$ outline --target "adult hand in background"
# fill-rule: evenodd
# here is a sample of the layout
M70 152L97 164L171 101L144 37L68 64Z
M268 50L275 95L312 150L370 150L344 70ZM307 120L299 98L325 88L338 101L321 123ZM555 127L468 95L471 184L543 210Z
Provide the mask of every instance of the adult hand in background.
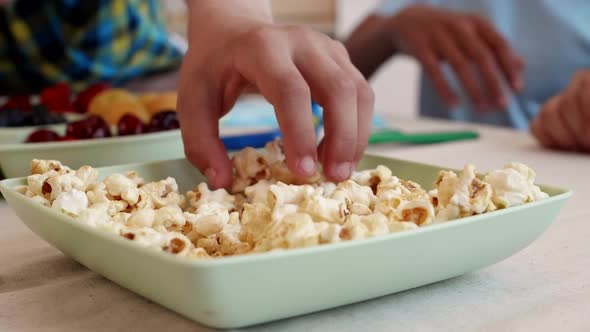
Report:
M590 70L584 70L577 73L565 90L550 99L542 106L538 115L531 125L531 130L533 134L542 145L549 148L590 153Z
M514 51L509 44L493 26L484 19L476 15L447 10L425 5L411 5L392 17L384 25L393 41L395 51L413 56L420 62L435 86L442 100L452 107L458 103L457 93L452 90L441 69L440 62L447 62L473 104L480 109L491 107L506 108L507 98L502 90L502 80L506 81L512 90L519 91L523 85L521 75L525 63Z
M239 96L246 87L253 85L274 107L282 135L287 164L291 172L299 176L310 176L315 173L317 160L322 163L325 175L331 180L340 181L350 176L366 146L372 122L373 93L365 79L352 64L343 45L322 34L298 27L279 26L272 23L268 1L257 0L187 1L189 8L189 47L182 66L179 87L178 109L186 157L205 174L213 187L229 187L232 177L231 164L224 146L219 138L218 120L231 109ZM324 107L324 140L317 146L311 108L312 98Z

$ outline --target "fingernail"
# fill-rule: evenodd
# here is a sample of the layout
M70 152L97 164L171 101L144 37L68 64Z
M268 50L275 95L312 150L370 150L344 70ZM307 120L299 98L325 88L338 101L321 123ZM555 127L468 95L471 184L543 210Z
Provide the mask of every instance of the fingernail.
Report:
M345 162L338 164L333 167L332 172L335 177L339 179L345 179L349 178L352 172L353 167L352 163L348 162Z
M204 173L204 174L209 181L210 182L212 182L215 178L216 175L216 171L212 168L207 168Z
M306 175L311 176L315 173L316 169L316 167L315 162L313 158L309 156L302 157L299 161L297 166L300 171Z

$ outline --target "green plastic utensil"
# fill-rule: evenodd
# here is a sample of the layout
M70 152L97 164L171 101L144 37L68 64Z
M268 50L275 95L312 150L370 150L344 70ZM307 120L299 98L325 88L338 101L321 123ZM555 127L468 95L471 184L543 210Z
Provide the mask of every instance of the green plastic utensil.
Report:
M433 144L453 141L473 139L479 138L479 133L472 131L459 131L439 132L417 133L404 133L398 130L384 130L372 134L369 139L369 144L392 143L423 144Z

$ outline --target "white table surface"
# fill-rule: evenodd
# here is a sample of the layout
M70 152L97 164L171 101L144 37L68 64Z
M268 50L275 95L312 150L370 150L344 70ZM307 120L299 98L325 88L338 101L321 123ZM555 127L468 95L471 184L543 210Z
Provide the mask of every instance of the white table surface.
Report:
M532 245L502 262L474 273L401 293L321 312L253 327L246 330L257 331L530 331L590 331L590 187L590 156L543 151L525 134L502 129L469 125L460 125L428 120L395 120L396 125L409 131L414 130L476 128L482 136L480 140L416 147L388 145L371 148L369 152L452 167L460 167L467 161L474 162L484 170L500 167L507 161L522 161L537 170L539 182L573 189L575 194L549 229ZM27 229L18 219L4 201L0 201L0 331L204 331L208 329L120 287L82 266L51 247Z

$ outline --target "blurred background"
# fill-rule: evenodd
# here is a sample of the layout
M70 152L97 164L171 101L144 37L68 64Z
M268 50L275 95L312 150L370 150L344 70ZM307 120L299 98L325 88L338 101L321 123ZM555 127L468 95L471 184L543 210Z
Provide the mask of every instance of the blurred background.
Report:
M271 0L276 21L291 24L299 24L307 26L330 35L338 39L343 40L359 22L366 15L378 4L380 0ZM396 57L383 66L379 72L372 78L371 83L376 95L375 107L377 112L384 117L396 116L413 117L417 115L417 96L419 75L418 66L414 60L406 57ZM185 35L187 21L184 0L162 0L169 28L173 32L181 37Z

